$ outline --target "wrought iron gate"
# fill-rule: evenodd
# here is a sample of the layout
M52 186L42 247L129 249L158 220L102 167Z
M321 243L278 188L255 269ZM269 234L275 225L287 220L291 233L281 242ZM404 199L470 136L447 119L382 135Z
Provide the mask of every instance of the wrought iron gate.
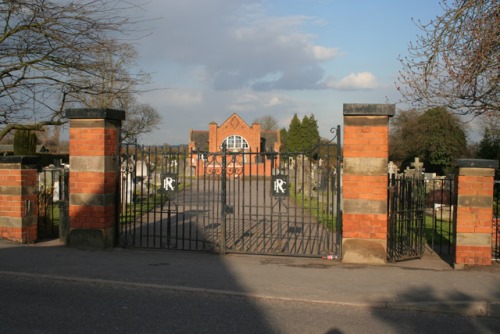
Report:
M341 236L340 191L340 172L341 153L339 127L331 132L336 134L337 142L330 141L305 152L271 153L251 152L247 150L233 152L223 149L219 152L189 152L186 147L145 147L134 144L123 144L121 154L121 172L120 241L123 246L152 248L259 254L306 256L336 256L340 254Z
M43 168L39 175L39 182L37 192L38 207L37 230L37 238L42 239L59 237L61 240L65 240L69 232L68 201L69 169L62 166L55 167L51 166Z
M404 177L398 178L393 177L389 179L388 192L388 219L389 223L388 232L388 260L391 262L419 258L424 254L425 230L425 194L426 196L425 181L423 178Z

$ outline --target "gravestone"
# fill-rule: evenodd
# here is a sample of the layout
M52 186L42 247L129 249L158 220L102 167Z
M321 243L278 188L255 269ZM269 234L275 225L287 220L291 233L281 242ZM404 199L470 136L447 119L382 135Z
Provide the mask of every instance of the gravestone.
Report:
M414 163L413 161L411 164L411 165L414 169L414 177L421 178L423 177L423 173L425 170L423 167L423 162L420 161L419 157L415 157Z
M121 203L131 204L132 198L133 189L132 185L133 181L133 175L135 166L135 162L132 156L127 158L122 158L121 167L121 173L122 181L121 190L122 188L121 195Z
M397 175L398 170L398 166L391 161L390 161L388 165L388 173L391 178L394 176L392 175Z
M304 194L304 196L311 196L310 191L312 183L311 176L312 172L308 157L304 155L300 155L296 158L297 180L296 178L298 192Z
M411 167L407 166L403 173L405 174L403 174L405 178L411 178L415 176L415 170L410 168Z

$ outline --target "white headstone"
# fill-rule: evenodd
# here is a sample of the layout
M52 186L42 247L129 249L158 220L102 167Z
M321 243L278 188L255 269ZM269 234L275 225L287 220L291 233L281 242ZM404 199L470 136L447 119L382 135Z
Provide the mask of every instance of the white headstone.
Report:
M411 165L415 170L415 175L419 176L424 170L423 166L424 166L423 162L420 161L419 157L416 157L414 161L414 162L411 163Z
M398 169L397 165L392 162L394 161L390 161L388 165L388 174L391 176L397 174L398 170Z

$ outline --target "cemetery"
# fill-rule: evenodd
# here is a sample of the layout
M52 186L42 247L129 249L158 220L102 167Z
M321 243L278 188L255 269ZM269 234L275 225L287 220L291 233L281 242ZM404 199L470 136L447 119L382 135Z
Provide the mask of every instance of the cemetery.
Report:
M500 52L500 0L396 1L202 1L40 0L36 1L2 1L0 15L4 22L0 42L0 251L4 332L226 332L230 333L459 332L500 332L500 113L498 88Z
M5 157L0 162L0 171L18 173L24 178L22 195L19 200L20 213L0 212L0 230L3 237L22 242L33 242L45 234L55 233L36 223L40 217L55 219L59 237L71 247L110 247L114 246L243 253L321 257L330 256L348 263L381 263L421 257L425 251L435 252L457 268L466 264L488 265L498 251L498 232L493 229L492 218L493 176L499 162L484 160L458 160L456 174L451 178L425 172L425 167L418 156L404 171L387 159L388 121L393 112L391 105L346 104L343 134L339 126L326 149L318 147L316 152L271 152L260 148L253 152L240 139L254 143L236 132L215 137L215 152L200 150L197 141L186 147L145 147L135 144L123 144L117 153L116 131L124 114L111 110L97 110L93 113L71 110L67 112L73 126L70 144L70 165L48 166L40 172L33 157ZM234 113L220 128L213 122L212 128L252 129ZM93 140L101 130L108 139L105 143ZM1 189L8 194L16 192L8 186ZM485 191L473 193L466 192L471 187ZM224 143L232 145L229 150L224 148ZM464 186L464 182L471 182L472 186ZM468 216L467 212L482 212Z

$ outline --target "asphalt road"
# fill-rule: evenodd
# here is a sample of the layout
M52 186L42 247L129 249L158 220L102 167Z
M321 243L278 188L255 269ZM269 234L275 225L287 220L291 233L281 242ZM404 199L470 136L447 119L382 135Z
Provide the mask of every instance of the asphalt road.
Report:
M339 305L253 298L198 291L190 292L155 288L114 281L69 280L13 274L0 274L0 332L5 333L284 333L429 333L437 332L456 333L500 333L500 318L465 317L454 314L383 309L364 307L352 307Z

